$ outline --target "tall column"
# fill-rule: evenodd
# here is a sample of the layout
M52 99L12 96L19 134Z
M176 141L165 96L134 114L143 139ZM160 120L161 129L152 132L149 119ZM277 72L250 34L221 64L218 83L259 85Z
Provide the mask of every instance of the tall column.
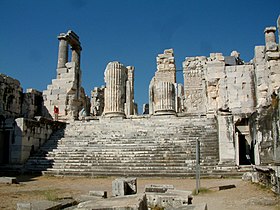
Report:
M80 60L81 50L80 46L75 46L73 47L72 48L72 59L71 61L76 63L76 66L79 70L80 68Z
M280 47L280 16L279 14L277 21L278 35L278 39L279 49Z
M125 115L124 105L126 97L126 86L127 74L127 70L121 63L117 62L110 62L107 66L104 74L105 78L106 87L105 90L105 102L104 115L108 117L120 117L118 116L124 117Z
M173 83L164 81L156 81L154 87L154 111L156 115L167 114L174 114L176 113L175 100L175 88Z
M57 68L65 68L65 65L68 61L68 43L66 37L67 36L63 33L61 33L58 37L59 41L59 45L58 60Z
M127 75L126 90L126 115L132 115L136 114L134 112L134 66L127 66Z

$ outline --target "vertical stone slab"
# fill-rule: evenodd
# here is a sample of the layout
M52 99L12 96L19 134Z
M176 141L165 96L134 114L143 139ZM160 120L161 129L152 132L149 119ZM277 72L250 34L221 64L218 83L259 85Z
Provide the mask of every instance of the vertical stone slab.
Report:
M205 75L206 65L206 57L202 56L198 57L194 57L186 58L183 64L184 86L185 100L184 104L185 110L186 113L195 114L206 114L206 101L205 78L204 73Z
M228 164L233 165L235 162L235 157L234 138L234 127L233 116L230 114L226 113L222 113L220 112L217 117L218 121L219 142L219 164Z
M207 106L207 114L214 114L219 108L226 109L226 104L227 94L225 84L226 80L225 69L225 63L222 55L217 53L218 54L210 54L210 58L208 58L207 63L207 68L205 76L206 80L206 84Z
M117 62L110 62L107 66L104 74L105 78L106 87L105 90L105 102L104 115L107 117L124 117L125 115L125 111L124 106L126 98L126 86L127 74L127 70L121 63Z

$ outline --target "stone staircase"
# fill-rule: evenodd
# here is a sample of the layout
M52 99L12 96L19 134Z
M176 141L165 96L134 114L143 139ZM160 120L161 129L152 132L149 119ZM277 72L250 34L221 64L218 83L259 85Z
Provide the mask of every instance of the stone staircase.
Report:
M165 116L156 116L148 118L122 119L103 119L87 122L76 121L67 125L64 137L59 140L57 148L52 151L48 152L47 159L54 161L53 167L44 172L44 174L53 175L96 176L193 176L195 173L195 144L197 137L201 142L201 170L202 174L207 174L212 173L218 162L218 143L216 123L214 119L185 117Z
M217 167L219 158L217 128L215 119L210 119L199 117L152 116L154 117L141 117L129 119L109 119L103 118L87 122L75 121L67 125L66 129L55 134L42 149L44 155L39 155L31 157L26 164L27 169L31 171L42 171L46 175L95 176L159 176L182 177L195 177L196 138L201 141L201 176L239 176L243 174L235 170L235 167L229 167L225 170L222 168Z
M51 136L50 139L43 144L38 151L29 157L29 158L24 165L23 170L24 173L40 173L43 171L47 170L47 169L52 167L53 163L53 159L51 159L47 157L49 152L50 152L57 148L58 142L64 135L64 131L63 129L55 131Z

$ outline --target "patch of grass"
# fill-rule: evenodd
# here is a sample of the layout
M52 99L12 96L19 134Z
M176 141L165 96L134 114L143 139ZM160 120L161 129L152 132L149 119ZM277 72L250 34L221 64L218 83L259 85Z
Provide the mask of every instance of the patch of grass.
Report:
M58 199L58 194L56 190L45 190L47 191L43 191L43 194L47 200L52 201L57 201Z
M204 187L200 187L202 188L199 188L198 193L196 193L196 189L195 188L192 192L193 195L203 194L213 192L209 189Z

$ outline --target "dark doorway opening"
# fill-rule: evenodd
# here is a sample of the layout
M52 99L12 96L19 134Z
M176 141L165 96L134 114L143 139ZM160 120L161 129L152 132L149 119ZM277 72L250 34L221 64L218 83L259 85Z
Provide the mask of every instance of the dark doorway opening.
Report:
M10 143L9 145L10 135L10 131L7 131L3 130L5 131L0 131L0 164L9 164L9 149Z
M238 135L239 147L239 165L249 165L254 164L254 151L252 147L251 149L251 145L248 142L243 134L239 133Z

